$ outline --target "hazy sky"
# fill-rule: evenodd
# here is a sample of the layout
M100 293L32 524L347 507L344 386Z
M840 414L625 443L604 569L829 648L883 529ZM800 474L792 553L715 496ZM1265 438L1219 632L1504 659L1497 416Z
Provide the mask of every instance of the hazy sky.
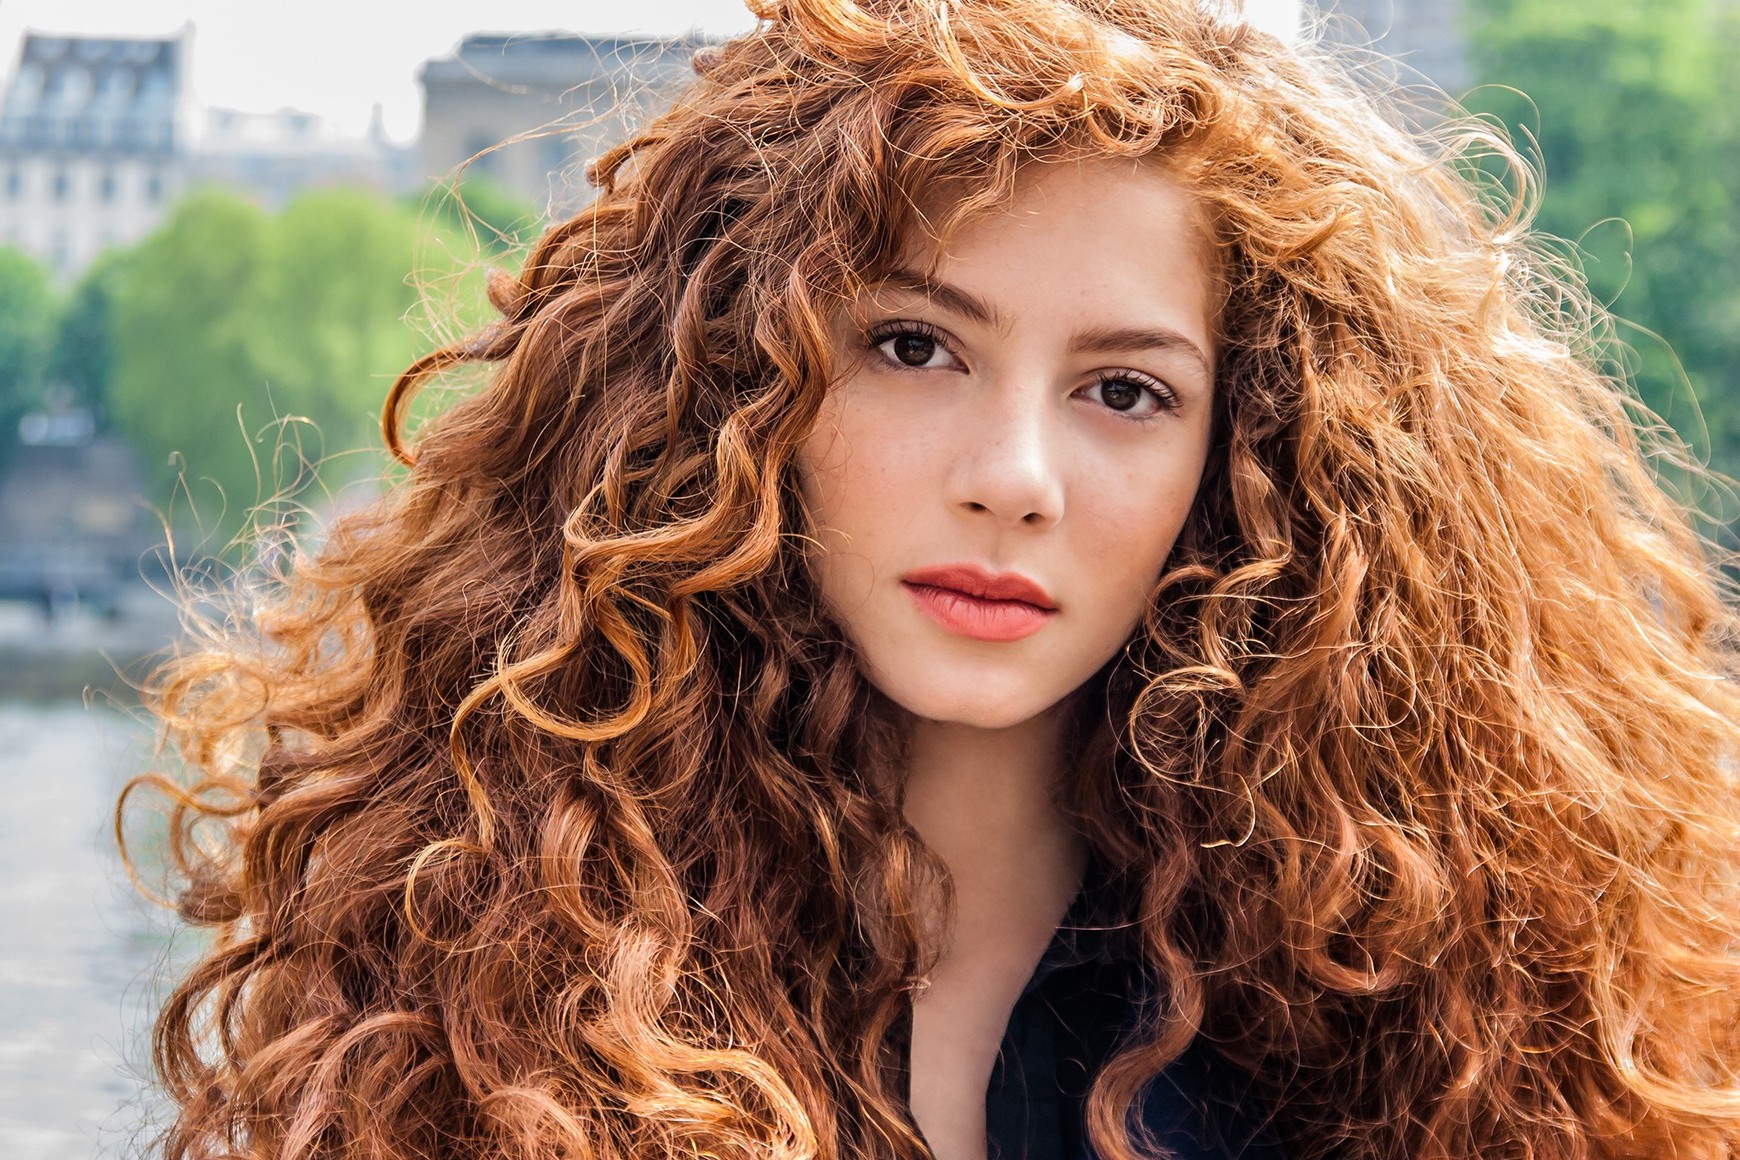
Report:
M374 103L382 105L388 134L403 141L416 135L420 115L415 70L425 59L448 53L468 32L553 30L674 34L696 29L717 35L745 31L755 23L740 0L422 0L293 0L287 3L262 3L257 0L0 0L0 75L11 76L23 30L84 34L171 35L190 21L194 26L191 82L195 97L202 104L262 112L288 106L319 114L351 133L362 132ZM1293 22L1298 0L1246 0L1252 18L1271 28Z

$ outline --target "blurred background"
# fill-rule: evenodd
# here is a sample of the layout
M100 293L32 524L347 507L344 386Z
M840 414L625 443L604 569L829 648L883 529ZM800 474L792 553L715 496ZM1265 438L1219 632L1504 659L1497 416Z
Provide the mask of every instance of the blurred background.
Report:
M512 262L545 221L585 201L579 166L665 98L697 45L753 26L738 0L496 0L488 7L425 3L407 28L402 7L313 0L270 12L221 0L0 0L0 1158L47 1160L140 1153L159 1114L146 1082L145 1030L166 978L198 948L125 880L107 822L119 786L156 761L131 685L180 633L175 591L197 608L199 586L271 561L272 543L232 544L255 517L301 532L375 492L386 468L374 424L391 377L422 350L483 318L483 271ZM1249 8L1271 30L1344 43L1420 128L1443 117L1437 88L1509 130L1546 178L1536 222L1621 320L1604 354L1704 463L1740 474L1740 0L1347 0L1323 10L1272 0ZM148 875L153 852L147 826L138 849Z

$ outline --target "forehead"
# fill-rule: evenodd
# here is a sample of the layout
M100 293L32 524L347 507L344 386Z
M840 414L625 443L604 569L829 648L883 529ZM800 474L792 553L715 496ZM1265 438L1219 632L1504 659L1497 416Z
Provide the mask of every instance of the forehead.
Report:
M1056 209L1077 198L1086 187L1108 183L1169 189L1205 239L1213 233L1206 200L1197 195L1197 167L1187 156L1157 153L1135 156L1088 152L1062 152L1023 160L1009 172L987 171L981 180L955 178L909 193L910 216L901 226L903 264L921 264L962 232L1023 210L1031 211L1047 203Z
M896 264L902 275L876 286L878 298L887 292L925 294L928 286L965 290L1007 321L1018 319L1025 325L1073 314L1076 322L1132 326L1161 320L1185 332L1209 351L1217 332L1219 298L1215 254L1202 203L1173 167L1147 159L1095 156L1030 163L1018 172L1008 194L983 207L977 197L935 198L921 206L917 226L907 232Z

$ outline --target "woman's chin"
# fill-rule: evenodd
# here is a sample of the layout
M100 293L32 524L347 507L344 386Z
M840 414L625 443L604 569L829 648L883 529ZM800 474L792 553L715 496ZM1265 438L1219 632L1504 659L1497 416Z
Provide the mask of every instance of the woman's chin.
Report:
M883 683L872 678L872 682L891 700L913 716L928 721L987 730L1007 729L1020 725L1043 713L1060 699L1034 689L1008 689L964 682L956 687L938 687L934 681L917 682L905 687L893 682Z

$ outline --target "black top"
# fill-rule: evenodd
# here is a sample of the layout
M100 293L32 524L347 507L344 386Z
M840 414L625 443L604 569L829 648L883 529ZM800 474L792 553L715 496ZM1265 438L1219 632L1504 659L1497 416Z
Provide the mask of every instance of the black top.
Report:
M987 1123L991 1160L1099 1160L1085 1137L1085 1099L1095 1074L1136 1024L1147 978L1132 931L1095 913L1096 890L1089 888L1077 899L1014 1006L987 1093ZM1150 1084L1142 1099L1141 1117L1148 1130L1177 1160L1282 1160L1283 1155L1258 1108L1244 1090L1250 1081L1224 1065L1199 1041Z

